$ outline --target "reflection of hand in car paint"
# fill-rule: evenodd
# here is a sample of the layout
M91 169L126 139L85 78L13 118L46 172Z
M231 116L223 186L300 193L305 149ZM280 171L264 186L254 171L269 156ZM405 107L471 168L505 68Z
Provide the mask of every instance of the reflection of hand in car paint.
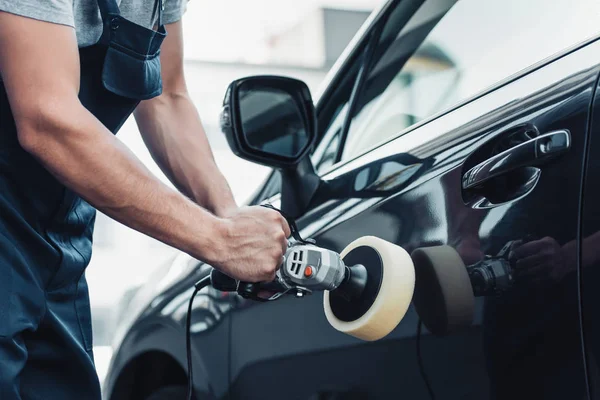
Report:
M543 284L550 284L558 282L564 278L568 273L576 270L576 249L574 245L568 245L562 246L554 239L550 237L544 237L544 238L523 243L523 241L517 241L511 250L509 255L509 259L514 267L515 280L531 280L532 283Z
M517 279L522 279L529 278L534 282L549 282L556 283L563 279L570 273L575 271L577 267L577 249L575 240L570 241L561 246L556 240L550 237L544 237L544 238L526 243L516 243L516 245L509 254L509 260L513 263ZM595 264L600 260L600 232L597 232L583 239L582 263L582 267L586 268Z

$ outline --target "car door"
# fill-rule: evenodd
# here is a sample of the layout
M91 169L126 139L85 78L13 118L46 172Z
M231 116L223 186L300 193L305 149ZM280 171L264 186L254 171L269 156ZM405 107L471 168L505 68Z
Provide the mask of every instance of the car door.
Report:
M580 271L582 290L582 316L587 370L591 391L590 399L600 399L600 321L597 309L600 293L597 288L600 283L600 214L598 206L600 199L600 191L598 185L600 181L600 91L596 89L591 114L591 127L588 137L589 143L585 161L586 165L583 189L582 211L580 223L581 229L581 254ZM579 249L573 247L568 249L571 254Z
M457 251L467 266L499 253L509 242L513 251L506 255L516 272L514 283L506 292L477 298L473 324L440 337L423 328L413 305L393 333L378 342L362 342L333 330L325 319L321 293L301 299L286 298L267 304L251 304L233 313L230 370L232 398L352 398L441 398L446 399L585 398L586 386L579 313L577 259L565 259L565 268L556 269L553 262L562 248L577 244L579 205L587 122L600 59L600 43L590 38L598 33L591 18L600 11L597 2L556 2L551 11L543 2L452 0L410 1L391 1L359 46L359 53L339 71L318 105L321 142L311 157L324 182L312 207L297 221L304 237L313 237L319 245L338 251L360 236L373 235L399 245L410 251L421 247L448 244ZM467 171L532 146L538 138L554 138L556 133L566 134L569 141L557 142L561 151L540 160L528 156L471 186L462 182Z

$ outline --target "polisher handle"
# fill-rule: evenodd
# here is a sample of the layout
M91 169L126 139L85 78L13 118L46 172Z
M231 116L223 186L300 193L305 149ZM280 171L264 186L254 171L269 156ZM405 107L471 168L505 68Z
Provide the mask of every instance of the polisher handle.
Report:
M213 269L211 272L211 285L216 289L225 292L236 292L241 296L248 299L265 302L266 301L274 300L284 293L286 289L278 281L268 282L262 282L256 283L239 281L232 278L220 271Z
M211 270L211 283L212 287L218 290L225 292L233 292L237 290L238 286L238 281L231 277L216 269Z

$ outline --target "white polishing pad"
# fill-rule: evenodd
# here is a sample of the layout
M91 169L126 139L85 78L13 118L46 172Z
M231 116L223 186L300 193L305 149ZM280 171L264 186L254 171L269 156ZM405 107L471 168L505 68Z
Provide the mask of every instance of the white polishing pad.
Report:
M341 254L342 259L352 251L360 247L367 247L374 250L379 256L381 261L382 277L380 287L375 299L367 310L355 320L348 321L338 318L332 309L330 298L330 292L326 291L324 295L324 310L328 321L336 330L366 341L373 341L381 339L390 333L400 322L404 316L411 302L415 285L415 272L412 260L409 254L401 247L389 242L373 236L366 236L358 239L348 245ZM369 270L369 259L364 259L363 265Z

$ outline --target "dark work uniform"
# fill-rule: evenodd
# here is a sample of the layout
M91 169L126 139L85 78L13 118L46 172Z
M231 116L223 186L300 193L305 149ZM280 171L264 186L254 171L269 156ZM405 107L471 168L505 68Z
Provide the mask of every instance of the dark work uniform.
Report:
M0 400L27 399L100 400L100 388L93 361L90 307L84 271L91 258L95 209L59 182L19 145L15 125L4 87L0 81ZM140 101L160 95L162 88L160 73L159 49L166 35L162 22L162 0L157 0L158 31L148 29L122 18L116 0L98 0L103 22L103 35L97 44L80 49L81 65L80 101L110 130L116 133Z

